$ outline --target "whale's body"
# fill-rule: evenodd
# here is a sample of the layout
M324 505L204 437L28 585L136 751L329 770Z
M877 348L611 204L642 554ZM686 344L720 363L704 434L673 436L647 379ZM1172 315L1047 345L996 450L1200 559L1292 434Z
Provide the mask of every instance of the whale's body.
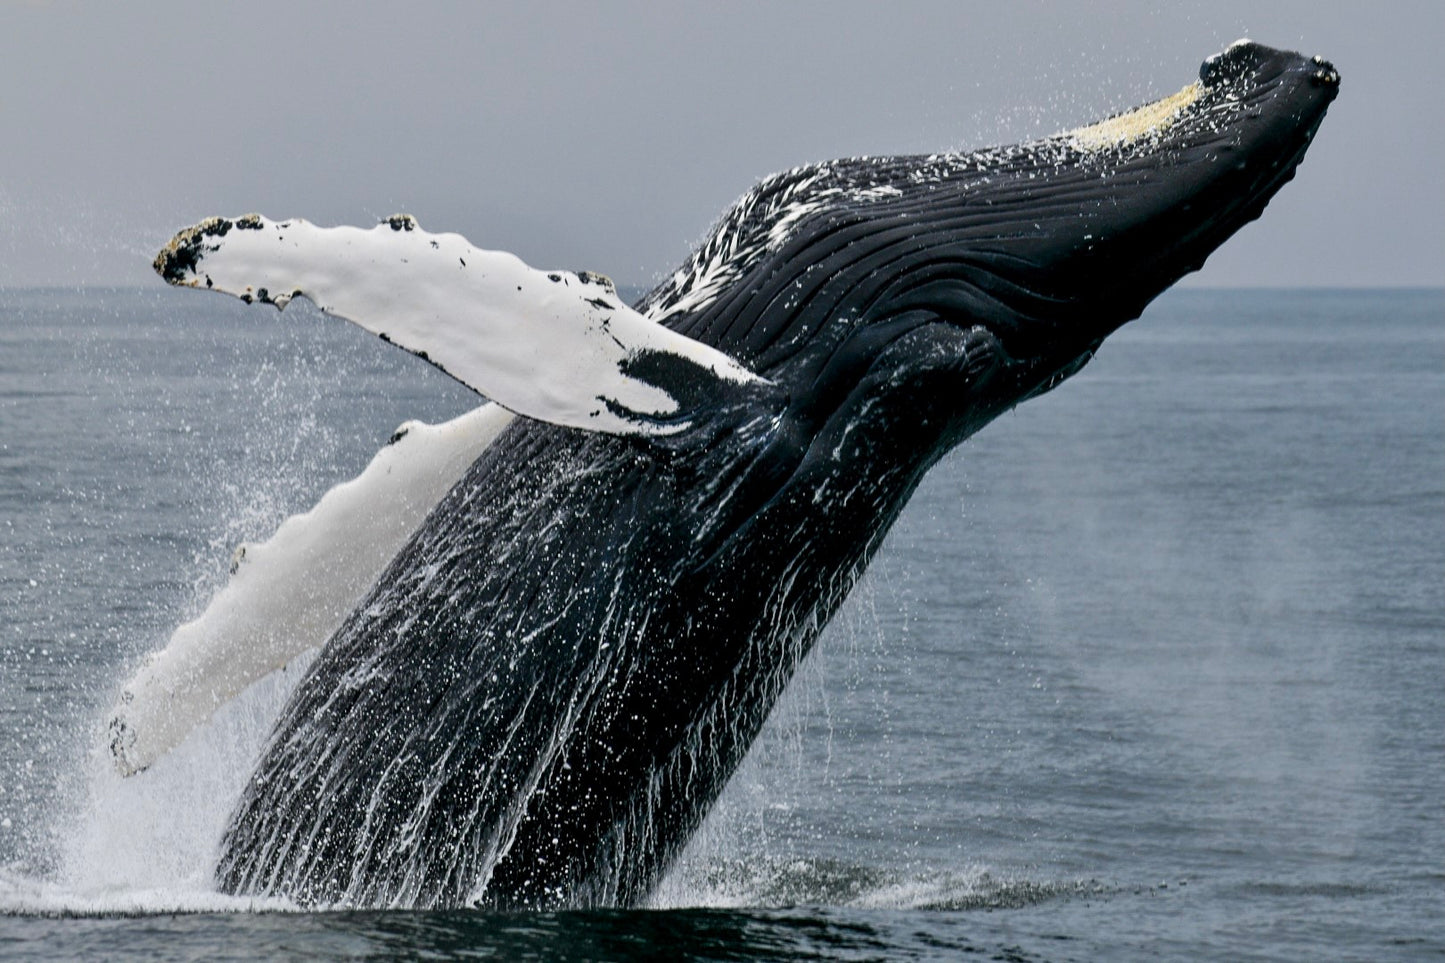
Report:
M1326 63L1242 43L1206 63L1201 82L1162 102L1046 142L973 154L850 160L802 168L767 180L738 203L684 268L638 304L638 312L736 362L743 375L679 376L665 352L631 363L646 381L667 386L687 418L629 433L629 412L616 408L619 433L519 418L500 431L347 616L297 688L226 832L217 879L228 892L286 895L307 904L534 907L628 904L644 899L715 801L801 659L857 579L928 468L953 446L1020 401L1050 389L1084 365L1105 338L1259 212L1299 162L1338 84Z

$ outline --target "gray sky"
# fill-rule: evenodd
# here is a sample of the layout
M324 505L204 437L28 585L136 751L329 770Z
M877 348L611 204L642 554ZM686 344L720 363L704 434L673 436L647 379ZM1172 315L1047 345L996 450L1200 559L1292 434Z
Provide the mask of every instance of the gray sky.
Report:
M1048 134L1176 90L1194 78L1200 60L1241 36L1331 57L1343 75L1342 92L1294 183L1187 283L1215 285L1445 285L1445 113L1440 90L1445 4L1292 2L926 3L547 3L199 2L0 2L0 285L150 284L149 257L177 229L207 215L249 212L364 225L395 211L413 212L430 231L456 230L483 246L513 251L535 266L597 270L625 284L648 283L677 264L720 211L762 174L827 157L974 147Z

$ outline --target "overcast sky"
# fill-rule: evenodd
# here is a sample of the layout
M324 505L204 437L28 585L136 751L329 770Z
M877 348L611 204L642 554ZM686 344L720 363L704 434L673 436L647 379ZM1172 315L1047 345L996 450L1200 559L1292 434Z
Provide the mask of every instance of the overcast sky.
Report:
M1445 106L1445 4L1299 2L919 3L388 3L0 2L0 285L150 284L149 259L176 229L207 215L249 212L364 225L395 211L413 212L428 230L457 230L479 245L513 251L535 266L598 270L625 284L648 283L675 266L723 208L759 177L796 164L839 156L977 147L1052 133L1176 90L1194 78L1200 60L1241 36L1332 58L1343 75L1342 92L1294 183L1187 283L1215 285L1445 285Z

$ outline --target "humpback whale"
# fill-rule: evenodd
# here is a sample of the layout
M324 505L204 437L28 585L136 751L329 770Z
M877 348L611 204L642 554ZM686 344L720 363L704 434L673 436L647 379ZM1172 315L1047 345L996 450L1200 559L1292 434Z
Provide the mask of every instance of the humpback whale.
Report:
M632 307L599 274L539 270L398 215L369 230L259 217L213 218L179 233L155 260L164 280L282 307L299 295L429 360L492 400L448 426L405 425L362 476L239 557L231 585L132 679L111 723L112 748L122 772L140 771L239 688L309 647L322 646L288 701L225 833L216 878L225 892L286 896L304 905L537 908L634 904L645 899L709 810L805 654L860 575L926 471L946 452L1003 412L1058 385L1085 365L1106 338L1256 216L1296 170L1339 86L1330 63L1243 41L1204 62L1197 81L1165 99L1041 141L968 153L856 158L804 166L763 180L722 217L688 261Z

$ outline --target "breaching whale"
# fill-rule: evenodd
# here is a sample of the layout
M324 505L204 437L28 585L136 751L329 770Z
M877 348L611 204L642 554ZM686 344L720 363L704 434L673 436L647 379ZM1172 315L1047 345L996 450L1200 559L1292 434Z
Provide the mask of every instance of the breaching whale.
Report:
M224 836L216 880L228 893L282 895L307 905L550 907L632 904L645 898L706 814L792 675L930 466L994 417L1079 371L1107 337L1260 212L1294 172L1339 86L1329 63L1242 41L1204 63L1197 82L1158 102L1043 141L964 154L849 159L801 167L765 180L736 203L685 265L632 308L597 274L539 270L398 215L367 231L261 218L214 218L179 233L155 260L165 280L282 306L299 295L434 362L493 401L447 426L405 425L362 476L239 557L232 583L128 684L110 731L119 767L140 770L236 690L307 648L323 645L289 700Z

